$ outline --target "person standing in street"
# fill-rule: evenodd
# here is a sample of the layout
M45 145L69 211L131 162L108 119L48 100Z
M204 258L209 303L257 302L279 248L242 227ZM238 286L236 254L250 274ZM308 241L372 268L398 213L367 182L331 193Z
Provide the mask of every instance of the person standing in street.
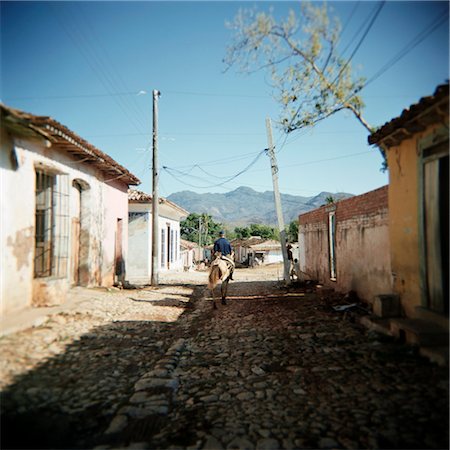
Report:
M214 255L220 251L221 258L225 260L228 264L230 271L230 275L228 279L233 280L232 276L234 271L235 266L234 261L234 257L231 244L225 237L224 231L220 231L219 235L219 239L217 239L214 243L213 251Z

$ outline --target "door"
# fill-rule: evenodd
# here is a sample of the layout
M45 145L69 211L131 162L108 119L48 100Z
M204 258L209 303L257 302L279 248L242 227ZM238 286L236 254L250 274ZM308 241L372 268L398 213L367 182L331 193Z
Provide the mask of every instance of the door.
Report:
M79 218L72 218L72 234L71 238L72 246L72 261L71 259L72 267L72 275L71 282L73 286L79 285L79 270L80 248L80 222Z
M424 157L423 184L424 188L423 203L423 211L425 251L426 293L428 308L438 313L449 315L449 283L448 279L449 267L449 164L448 147L448 143L424 151Z
M125 275L125 270L122 250L123 232L123 222L121 218L118 218L117 221L116 229L115 252L115 273L119 282L123 282Z
M335 243L335 212L329 212L329 219L328 228L329 234L328 238L329 242L329 254L330 274L330 278L332 281L336 281L336 266Z
M72 209L71 232L71 284L74 286L79 285L80 281L80 276L79 272L80 264L80 246L81 210L81 188L75 181L72 186Z

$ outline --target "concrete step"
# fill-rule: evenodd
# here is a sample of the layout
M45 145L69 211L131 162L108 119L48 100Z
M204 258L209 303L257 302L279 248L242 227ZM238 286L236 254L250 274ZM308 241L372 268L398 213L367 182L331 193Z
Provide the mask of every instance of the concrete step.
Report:
M434 323L439 326L443 328L449 329L449 317L445 315L435 312L427 308L421 307L416 307L415 312L416 312L415 316L416 318L425 320L428 322Z
M449 334L448 329L441 327L422 319L390 319L390 331L393 336L400 339L404 339L407 344L429 347L447 346L449 342Z
M390 328L390 319L381 318L375 315L369 315L365 316L361 316L360 323L368 329L387 336L392 336Z
M427 358L432 362L436 363L440 366L449 366L449 346L427 347L420 347L419 352L420 355Z

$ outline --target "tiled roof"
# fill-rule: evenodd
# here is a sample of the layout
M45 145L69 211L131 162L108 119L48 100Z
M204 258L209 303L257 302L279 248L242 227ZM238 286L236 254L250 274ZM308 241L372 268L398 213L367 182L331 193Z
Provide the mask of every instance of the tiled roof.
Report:
M152 196L141 191L133 189L129 189L128 192L128 200L132 202L136 202L147 203L147 202L151 203L152 199ZM160 201L161 203L161 198Z
M63 150L75 157L82 163L93 165L107 176L107 181L119 180L129 185L136 185L140 184L140 180L125 168L109 156L88 142L66 127L50 117L46 116L38 116L15 109L9 107L0 103L1 115L3 125L12 132L21 135L28 136L37 135L45 138L52 143L54 148Z
M184 239L180 239L180 246L183 248L189 249L190 250L198 247L198 244L194 242L189 241Z
M152 203L152 195L143 192L135 189L128 189L128 198L129 202L134 203ZM171 201L163 197L159 197L159 204L166 204L177 210L183 214L190 215L188 211Z
M368 137L369 144L383 144L389 147L394 145L398 145L401 141L410 137L415 133L422 131L429 125L440 122L446 117L448 121L449 109L449 84L448 83L438 86L433 95L421 98L419 102L410 106L409 108L404 110L399 117L393 119L385 124L375 132Z

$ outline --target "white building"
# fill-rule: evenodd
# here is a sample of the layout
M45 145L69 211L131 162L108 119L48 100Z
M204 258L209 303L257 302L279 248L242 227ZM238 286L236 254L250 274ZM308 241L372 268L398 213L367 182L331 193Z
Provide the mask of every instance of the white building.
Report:
M231 242L235 255L235 261L244 264L251 266L258 264L265 264L278 263L283 261L280 242L274 240L264 239L258 236L253 236L246 239L236 239Z
M129 256L126 271L128 281L133 284L149 284L151 279L152 261L152 196L136 190L130 190L128 195L129 201L129 217L128 232ZM188 216L188 212L174 203L164 198L159 198L158 216L159 246L159 272L183 270L183 260L180 249L180 221Z
M140 184L137 178L107 155L52 118L32 115L0 104L1 116L0 174L1 186L1 230L0 234L1 256L1 314L10 313L31 306L53 305L63 303L70 286L111 286L123 276L124 263L127 259L128 213L128 186Z

